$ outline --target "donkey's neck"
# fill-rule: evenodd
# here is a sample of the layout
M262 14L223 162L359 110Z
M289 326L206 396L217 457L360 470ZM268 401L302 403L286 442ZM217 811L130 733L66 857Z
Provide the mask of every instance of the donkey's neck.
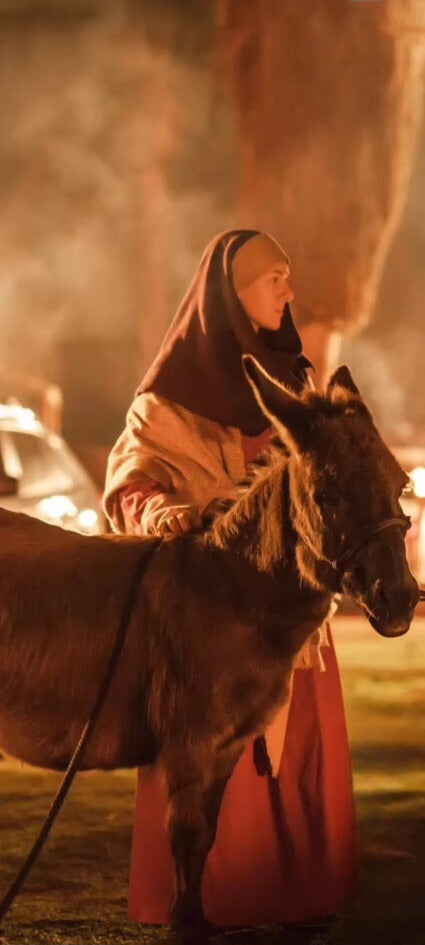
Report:
M206 543L227 552L244 561L257 572L279 583L285 596L299 594L305 601L310 593L330 595L330 589L312 576L299 572L297 549L300 539L293 525L289 489L288 465L285 457L282 456L262 469L238 498L228 508L217 515L205 538Z
M294 561L296 537L291 524L289 499L288 476L285 461L278 465L267 467L244 490L238 499L217 515L206 537L206 543L231 552L246 560L260 572L272 576L284 566Z
M296 551L299 539L291 520L288 473L284 460L265 469L230 508L216 516L214 523L204 537L204 543L224 556L226 570L231 572L233 583L240 589L239 600L247 621L254 620L276 647L294 655L302 646L309 635L322 624L330 610L332 595L326 587L320 588L299 574Z

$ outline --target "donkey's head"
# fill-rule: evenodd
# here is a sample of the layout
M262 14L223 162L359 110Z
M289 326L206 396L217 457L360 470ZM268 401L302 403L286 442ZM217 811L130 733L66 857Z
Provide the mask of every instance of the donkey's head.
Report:
M406 558L404 537L410 521L403 513L399 500L408 478L380 437L347 367L339 367L331 377L324 396L306 389L300 398L271 377L251 355L245 355L244 369L260 407L275 427L289 454L288 466L292 521L297 535L297 562L302 577L316 587L346 592L360 605L374 628L385 637L399 636L408 630L419 595L418 585L409 570Z

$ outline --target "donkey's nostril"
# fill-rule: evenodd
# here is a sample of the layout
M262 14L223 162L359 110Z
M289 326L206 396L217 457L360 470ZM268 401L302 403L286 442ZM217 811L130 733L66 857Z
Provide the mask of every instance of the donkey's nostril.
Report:
M372 591L374 603L374 610L379 613L396 614L403 615L412 611L417 605L419 598L419 591L416 582L405 584L407 583L385 585L380 578L374 582Z
M390 603L390 594L386 590L381 579L377 579L374 583L373 588L373 596L375 600L377 605L383 608L387 608Z

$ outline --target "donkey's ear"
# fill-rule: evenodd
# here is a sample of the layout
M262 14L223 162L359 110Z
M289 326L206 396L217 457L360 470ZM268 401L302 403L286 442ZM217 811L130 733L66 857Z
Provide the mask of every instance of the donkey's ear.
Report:
M360 397L360 393L353 379L350 371L347 365L340 365L333 373L329 379L326 390L326 396L333 401L337 401L346 398L347 393L348 395Z
M242 360L244 373L254 393L256 399L262 411L277 429L280 436L292 451L296 447L300 450L306 449L309 445L314 418L313 410L304 403L292 392L277 380L272 378L256 359L252 355L244 354Z

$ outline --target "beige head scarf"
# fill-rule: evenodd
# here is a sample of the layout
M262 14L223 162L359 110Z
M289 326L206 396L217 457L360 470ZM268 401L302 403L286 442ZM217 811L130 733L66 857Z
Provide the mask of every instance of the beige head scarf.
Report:
M242 245L235 254L232 261L232 270L233 282L236 292L240 292L249 286L258 278L278 263L284 263L289 264L289 258L277 242L268 233L258 233Z

